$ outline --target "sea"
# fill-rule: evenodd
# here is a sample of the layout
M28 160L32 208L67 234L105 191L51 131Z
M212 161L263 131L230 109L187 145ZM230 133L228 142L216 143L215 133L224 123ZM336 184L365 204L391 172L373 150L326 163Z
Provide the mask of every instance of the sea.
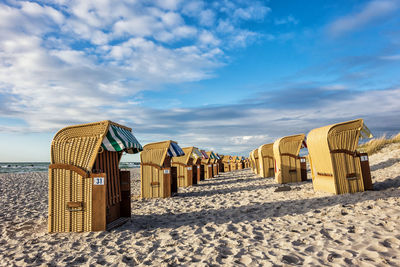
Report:
M0 173L16 173L33 172L37 172L48 171L49 162L0 162ZM120 169L140 168L140 163L138 162L120 162Z

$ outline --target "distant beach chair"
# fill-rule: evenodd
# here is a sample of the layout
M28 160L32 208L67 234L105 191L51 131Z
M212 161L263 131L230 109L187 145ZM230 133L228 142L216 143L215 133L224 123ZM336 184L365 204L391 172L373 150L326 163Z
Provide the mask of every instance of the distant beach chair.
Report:
M256 174L255 165L256 167L255 163L254 154L254 150L252 150L249 155L250 165L250 167L254 174L255 172Z
M193 185L193 160L192 153L193 147L188 147L190 148L182 148L184 154L183 156L175 157L171 158L172 166L177 168L177 183L178 187L187 187ZM197 183L197 178L196 181Z
M236 159L236 166L237 170L239 170L243 169L241 158L242 157L237 156Z
M141 161L141 198L165 198L173 196L173 194L177 193L178 186L177 177L178 174L177 167L173 167L171 162L173 157L179 157L185 155L183 151L175 141L168 140L160 142L146 144L143 148L143 150L140 155Z
M244 157L244 165L245 167L243 168L247 169L250 168L249 162L249 158Z
M230 172L230 158L232 158L228 155L224 155L222 159L223 169L224 167L224 172Z
M230 165L231 171L233 171L237 170L237 157L235 156L233 156L231 162L230 160Z
M209 179L213 177L213 172L211 160L206 151L202 150L199 151L204 155L201 162L203 166L204 170L204 179Z
M192 159L193 173L192 175L193 179L193 184L197 184L202 180L204 180L204 167L203 170L203 174L202 172L203 178L201 178L201 160L203 156L199 149L195 147L187 147L191 149L191 157L193 160Z
M298 156L302 145L305 138L305 134L299 134L280 138L274 142L273 146L273 150L275 163L275 178L276 182L281 184L288 183L300 182L307 178L302 177L302 167L301 163L302 159Z
M307 137L307 142L314 190L339 194L360 192L373 189L372 184L368 158L368 154L357 152L359 138L371 138L372 135L361 118L356 120L334 124L315 129L310 132Z
M119 170L119 163L123 152L134 154L141 151L142 147L133 135L131 129L110 121L99 122L66 127L57 132L51 144L51 163L49 167L49 205L48 232L68 232L101 231L115 227L127 221L131 216L130 172Z
M224 167L223 159L224 155L220 154L217 154L218 158L219 158L218 161L218 165L219 171L218 171L219 173L224 172L225 172Z
M240 158L239 156L239 169L245 169L245 157L241 156Z
M268 143L270 144L265 144L260 146L258 149L259 158L260 166L260 176L265 178L274 176L274 158L273 147L273 143Z
M218 158L214 152L212 151L208 151L210 152L206 152L208 156L210 159L210 163L212 166L212 175L210 176L215 177L217 174L218 176L218 168L217 164L218 162Z
M254 150L253 154L254 162L255 174L260 174L260 164L259 159L258 148Z

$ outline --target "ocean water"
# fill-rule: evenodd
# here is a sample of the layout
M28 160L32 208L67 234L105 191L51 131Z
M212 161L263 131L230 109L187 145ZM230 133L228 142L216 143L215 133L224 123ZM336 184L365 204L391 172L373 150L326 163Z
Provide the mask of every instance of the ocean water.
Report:
M48 170L49 162L19 162L21 163L15 162L0 162L0 173L13 173L34 172L44 171L47 172ZM120 162L120 169L140 168L140 163L138 162Z

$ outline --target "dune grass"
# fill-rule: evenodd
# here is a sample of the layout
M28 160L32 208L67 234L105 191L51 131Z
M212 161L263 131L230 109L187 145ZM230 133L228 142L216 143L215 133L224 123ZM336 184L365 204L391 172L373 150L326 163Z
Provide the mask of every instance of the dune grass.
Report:
M367 155L371 155L379 151L384 147L389 144L396 143L400 143L400 133L397 134L397 135L391 138L387 138L386 136L378 137L380 138L375 138L359 146L359 150L365 152L369 154Z

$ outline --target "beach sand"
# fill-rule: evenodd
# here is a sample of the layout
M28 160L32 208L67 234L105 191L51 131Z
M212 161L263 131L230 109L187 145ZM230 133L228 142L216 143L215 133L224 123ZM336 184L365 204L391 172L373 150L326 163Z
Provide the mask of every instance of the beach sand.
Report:
M142 200L132 197L132 220L126 224L109 232L47 234L47 173L0 174L0 266L15 265L55 265L59 266L82 265L140 265L167 266L184 265L207 266L211 265L282 266L293 265L316 266L326 265L345 266L400 266L400 144L392 144L370 158L374 186L376 190L349 195L336 195L314 192L311 181L283 186L275 184L273 178L259 178L249 170L244 170L221 174L219 177L202 182L198 185L179 190L179 196L167 199ZM131 170L133 195L140 195L139 170Z

